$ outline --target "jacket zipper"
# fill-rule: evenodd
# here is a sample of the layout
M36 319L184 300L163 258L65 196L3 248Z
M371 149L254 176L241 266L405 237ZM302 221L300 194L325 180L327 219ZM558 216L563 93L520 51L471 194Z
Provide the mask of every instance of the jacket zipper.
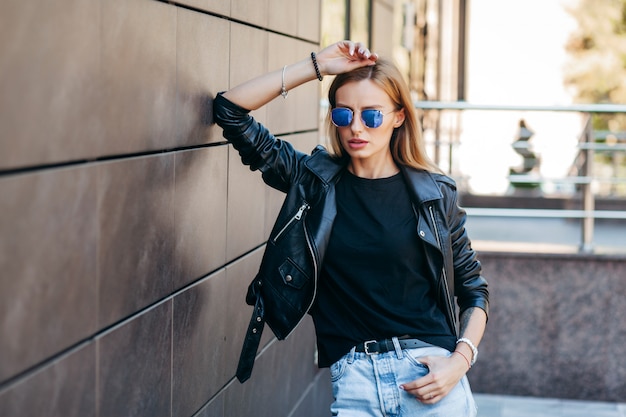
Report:
M313 305L315 301L317 290L318 266L314 251L310 241L310 237L307 230L303 225L307 247L310 253L313 262L314 274L314 288L313 295L311 301L304 314L293 328L285 337L285 339L289 337L296 329L299 326L306 316L306 312L310 310ZM308 204L305 203L300 209L296 215L297 215L303 211L303 207L309 208Z
M442 268L443 281L446 294L445 298L454 327L455 334L457 331L457 322L456 317L454 314L454 309L451 304L450 297L450 292L447 281L447 277L445 265L445 256L444 258L444 264ZM437 225L432 208L432 205L429 205L429 212L434 229L437 241L440 251L443 251L439 233Z
M296 222L301 220L303 214L309 207L308 203L304 202L300 207L296 213L280 230L272 240L273 243L276 243L281 236Z

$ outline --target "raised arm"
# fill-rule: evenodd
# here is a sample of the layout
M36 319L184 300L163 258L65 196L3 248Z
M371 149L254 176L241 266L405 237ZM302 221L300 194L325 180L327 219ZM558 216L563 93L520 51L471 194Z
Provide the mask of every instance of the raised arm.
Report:
M258 109L280 95L282 89L284 72L284 88L288 91L304 83L318 78L312 57L310 56L302 60L265 74L245 82L224 93L224 97L244 108L250 110ZM319 71L321 76L339 74L367 65L374 65L378 56L370 52L363 44L350 41L341 41L329 46L318 52L315 56Z

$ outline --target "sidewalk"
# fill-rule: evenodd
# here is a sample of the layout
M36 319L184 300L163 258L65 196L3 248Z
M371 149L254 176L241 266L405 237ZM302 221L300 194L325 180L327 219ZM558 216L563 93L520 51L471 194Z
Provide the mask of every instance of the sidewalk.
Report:
M479 394L474 394L478 407L478 417L626 417L626 403L616 403L555 399Z

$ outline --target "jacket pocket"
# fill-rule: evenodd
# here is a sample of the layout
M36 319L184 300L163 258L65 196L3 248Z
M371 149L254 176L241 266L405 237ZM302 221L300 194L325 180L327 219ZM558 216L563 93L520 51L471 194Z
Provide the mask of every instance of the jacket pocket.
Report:
M295 289L301 289L307 282L309 278L289 257L283 262L279 268L279 272L281 277L284 284Z

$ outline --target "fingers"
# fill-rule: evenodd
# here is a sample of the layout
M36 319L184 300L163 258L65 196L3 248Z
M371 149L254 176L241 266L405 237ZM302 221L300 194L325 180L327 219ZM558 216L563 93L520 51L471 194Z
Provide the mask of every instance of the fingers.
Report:
M419 400L423 402L431 401L436 397L437 393L437 388L434 383L434 379L431 374L427 374L427 375L423 377L413 381L400 385L401 389L414 396Z
M435 404L445 397L456 385L461 378L455 369L456 365L451 367L452 361L446 357L437 357L426 356L418 358L420 362L429 368L429 373L422 377L413 381L402 384L400 388L412 395L418 400L425 404Z
M404 384L399 387L411 395L412 395L419 401L425 404L433 404L441 400L444 396L440 389L431 385L416 387L418 388L412 388L417 381L408 384Z
M344 73L361 67L374 65L379 56L371 52L363 43L345 40L336 43L325 48L317 54L317 61L322 74L334 75Z
M366 59L375 61L378 57L378 55L370 51L364 44L360 42L355 42L346 40L339 42L338 46L343 50L347 51L347 55L353 58L360 59Z

